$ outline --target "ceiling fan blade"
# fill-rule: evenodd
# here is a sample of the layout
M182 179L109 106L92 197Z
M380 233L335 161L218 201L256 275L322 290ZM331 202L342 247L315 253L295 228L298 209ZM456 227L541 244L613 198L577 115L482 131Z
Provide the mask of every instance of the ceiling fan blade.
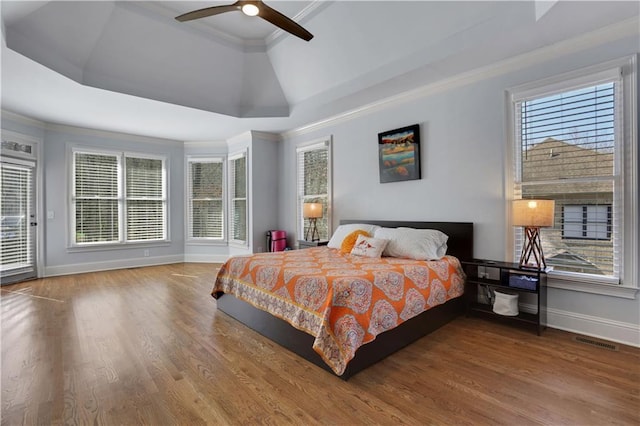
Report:
M262 2L258 16L264 19L285 31L286 31L306 41L312 40L313 36L311 33L294 21L281 13Z
M237 2L231 5L226 5L209 7L186 13L176 17L175 19L181 22L183 22L203 18L223 13L242 9L241 8L241 1L237 1Z

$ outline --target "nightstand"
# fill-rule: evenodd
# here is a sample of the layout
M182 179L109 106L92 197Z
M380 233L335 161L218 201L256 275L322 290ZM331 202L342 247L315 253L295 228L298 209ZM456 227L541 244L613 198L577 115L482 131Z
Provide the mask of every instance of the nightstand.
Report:
M518 263L512 263L489 260L473 259L461 262L467 277L465 288L465 298L467 309L467 314L477 314L497 319L502 319L515 324L535 326L539 336L546 323L547 289L546 283L547 277L545 270L520 267ZM518 300L521 304L518 315L510 316L499 315L494 312L491 304L492 298L487 296L496 291L504 290L509 293L518 294Z
M328 241L316 241L298 240L298 249L304 249L313 247L326 246L328 243Z

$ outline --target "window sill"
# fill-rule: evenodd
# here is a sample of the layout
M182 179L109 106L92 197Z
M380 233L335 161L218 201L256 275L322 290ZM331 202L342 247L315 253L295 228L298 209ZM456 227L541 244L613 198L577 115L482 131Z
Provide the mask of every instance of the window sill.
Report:
M72 246L66 248L68 253L91 252L117 250L122 250L140 248L158 247L171 246L171 240L163 240L161 241L140 242L132 243L122 243L102 244L82 246Z
M606 279L600 279L593 277L570 277L558 272L551 271L547 273L548 279L547 286L550 288L556 288L565 290L581 292L628 299L636 299L637 294L640 289L635 287L621 285L606 281Z
M213 239L191 239L187 240L186 244L192 246L228 246L227 242L223 240Z

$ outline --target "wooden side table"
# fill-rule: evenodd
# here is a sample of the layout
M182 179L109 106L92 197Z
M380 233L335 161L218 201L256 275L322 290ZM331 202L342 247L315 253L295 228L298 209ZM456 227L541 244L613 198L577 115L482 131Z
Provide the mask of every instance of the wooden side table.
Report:
M537 335L541 334L542 329L546 327L547 285L547 275L545 270L541 270L522 267L517 263L510 263L499 261L473 259L461 261L467 277L465 288L465 296L468 315L473 313L497 319L503 319L517 324L534 326L537 330ZM521 295L530 294L536 298L536 313L520 311L517 316L505 316L494 313L490 302L478 297L478 292L482 287L486 293L488 287L492 290L504 290Z

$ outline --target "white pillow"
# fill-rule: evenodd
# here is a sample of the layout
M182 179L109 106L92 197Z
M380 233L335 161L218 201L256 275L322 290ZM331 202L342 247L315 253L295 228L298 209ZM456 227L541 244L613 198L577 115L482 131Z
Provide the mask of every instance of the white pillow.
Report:
M358 238L351 252L352 255L362 256L366 257L375 258L380 258L388 242L387 240L368 237L362 235L358 235Z
M440 231L431 229L397 228L380 228L375 232L374 237L389 240L389 241L383 253L384 256L404 258L409 258L419 260L432 260L441 259L446 253L448 236Z
M333 234L327 245L330 248L340 249L343 241L345 237L351 233L356 230L365 230L368 234L373 236L376 231L381 227L377 225L365 224L345 224L338 227Z

